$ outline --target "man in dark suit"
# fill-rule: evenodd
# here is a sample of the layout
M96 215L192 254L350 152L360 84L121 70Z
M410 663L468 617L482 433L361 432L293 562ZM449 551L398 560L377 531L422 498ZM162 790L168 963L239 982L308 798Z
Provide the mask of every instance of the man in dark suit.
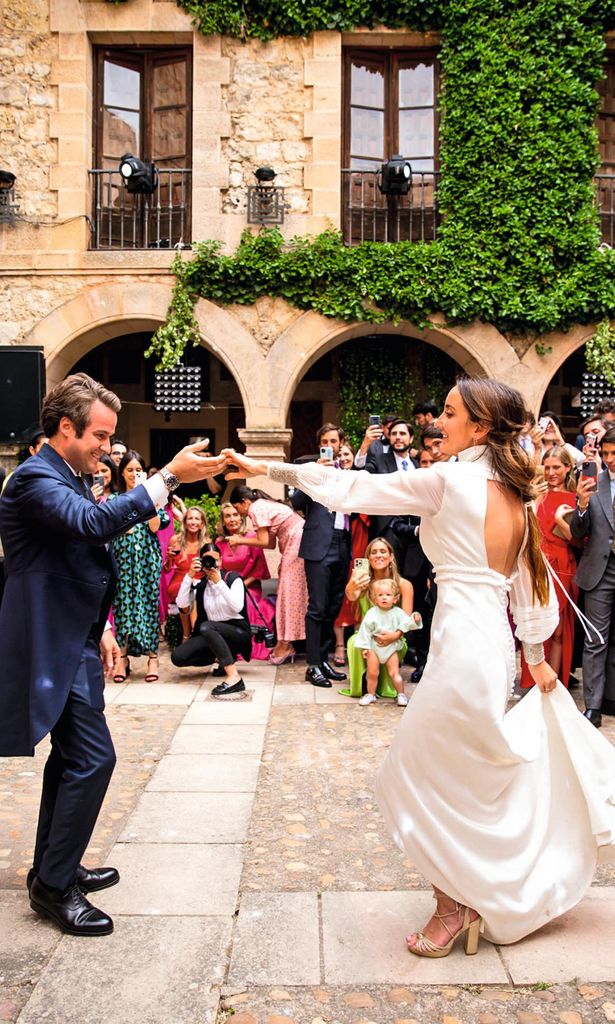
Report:
M586 637L583 654L583 685L586 708L584 715L597 727L601 726L603 713L615 714L615 693L605 692L607 676L607 656L609 652L609 632L614 625L613 610L615 599L615 528L614 513L615 491L615 428L610 428L603 434L600 448L602 460L606 467L598 476L596 492L593 479L584 476L582 470L578 483L576 509L571 519L570 527L573 537L580 540L588 538L574 580L585 593L585 614L602 636L602 642L592 630L590 639ZM611 666L610 680L615 679L615 666Z
M111 502L96 505L84 475L95 472L100 455L109 452L120 406L117 396L84 374L72 375L52 389L44 400L41 421L50 442L13 473L0 499L0 530L6 561L7 581L0 612L0 756L31 756L37 743L50 732L52 749L45 767L33 866L27 878L31 907L42 916L51 918L64 932L84 936L107 934L113 930L113 920L89 903L84 894L116 884L120 877L113 867L87 871L80 863L95 825L115 763L115 753L104 715L104 672L112 676L119 665L119 647L106 623L116 576L115 563L106 545L117 535L153 517L179 483L199 480L222 467L225 460L201 457L202 444L188 446L150 480Z
M305 619L306 633L306 680L316 686L331 687L331 680L340 681L346 678L345 674L332 668L328 661L328 654L334 623L342 604L348 573L351 549L349 517L339 513L331 512L299 490L295 490L291 498L292 508L305 514L305 523L299 553L304 560L308 591L308 606ZM338 426L327 422L317 432L318 449L330 448L332 459L323 455L318 461L323 464L334 465L344 434Z
M371 449L367 456L365 468L370 473L379 475L397 472L412 472L416 471L416 466L410 455L410 450L413 438L413 429L404 419L398 419L390 425L389 434L390 449L384 453L380 453L375 449ZM402 557L402 548L398 537L391 528L392 516L370 516L369 540L384 536L394 548L398 562Z

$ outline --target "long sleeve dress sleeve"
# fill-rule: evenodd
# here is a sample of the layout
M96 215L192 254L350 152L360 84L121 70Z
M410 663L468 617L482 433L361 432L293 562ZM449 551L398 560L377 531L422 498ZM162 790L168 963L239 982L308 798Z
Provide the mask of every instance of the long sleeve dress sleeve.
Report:
M429 472L414 473L402 472L380 475L374 475L364 471L350 472L335 469L315 463L291 467L287 464L270 464L268 471L270 478L299 488L313 499L333 511L348 513L356 512L377 515L398 515L413 514L425 516L435 515L440 509L444 492L445 482L444 475L438 467L431 467Z

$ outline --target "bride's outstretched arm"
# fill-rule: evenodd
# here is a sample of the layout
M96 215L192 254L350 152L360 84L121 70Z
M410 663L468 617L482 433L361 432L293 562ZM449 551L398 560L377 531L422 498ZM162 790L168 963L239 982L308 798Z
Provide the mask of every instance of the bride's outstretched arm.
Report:
M248 476L267 476L276 481L299 488L315 500L333 511L384 515L413 514L427 516L436 514L440 509L444 492L446 473L446 466L432 467L428 470L420 470L379 475L336 469L316 463L298 465L254 460L230 450L224 450L222 454Z

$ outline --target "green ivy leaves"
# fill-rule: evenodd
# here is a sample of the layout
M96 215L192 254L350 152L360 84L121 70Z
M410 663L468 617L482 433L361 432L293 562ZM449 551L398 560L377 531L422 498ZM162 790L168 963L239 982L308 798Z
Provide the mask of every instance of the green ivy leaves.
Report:
M266 38L373 24L439 29L443 34L440 151L442 173L438 199L444 218L437 242L345 245L336 231L285 241L277 229L245 233L234 256L224 255L216 242L199 243L190 262L176 261L177 282L167 322L155 335L150 350L165 368L174 364L185 347L199 338L192 307L198 295L222 304L253 304L261 295L280 296L293 306L350 322L408 321L423 327L437 311L454 323L480 319L508 332L540 334L615 315L615 252L600 250L593 178L597 164L597 139L594 125L598 102L596 82L602 73L605 28L615 25L615 0L450 0L445 4L416 0L245 0L177 0L197 18L202 31Z

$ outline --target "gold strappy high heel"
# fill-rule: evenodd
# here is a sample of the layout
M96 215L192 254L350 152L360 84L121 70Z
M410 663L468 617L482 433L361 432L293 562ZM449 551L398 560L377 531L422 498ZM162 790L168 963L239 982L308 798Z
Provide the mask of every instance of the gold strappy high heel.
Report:
M409 941L412 936L407 936L406 941L409 951L418 956L433 958L439 958L447 956L451 951L455 942L461 935L465 934L465 955L477 954L480 933L482 929L482 919L479 915L474 921L470 920L470 908L455 902L455 910L445 914L435 913L434 917L441 921L451 937L449 942L443 946L439 946L421 932L416 933L416 941L412 946ZM445 918L459 915L461 910L465 910L462 925L458 932L452 933L446 922Z

